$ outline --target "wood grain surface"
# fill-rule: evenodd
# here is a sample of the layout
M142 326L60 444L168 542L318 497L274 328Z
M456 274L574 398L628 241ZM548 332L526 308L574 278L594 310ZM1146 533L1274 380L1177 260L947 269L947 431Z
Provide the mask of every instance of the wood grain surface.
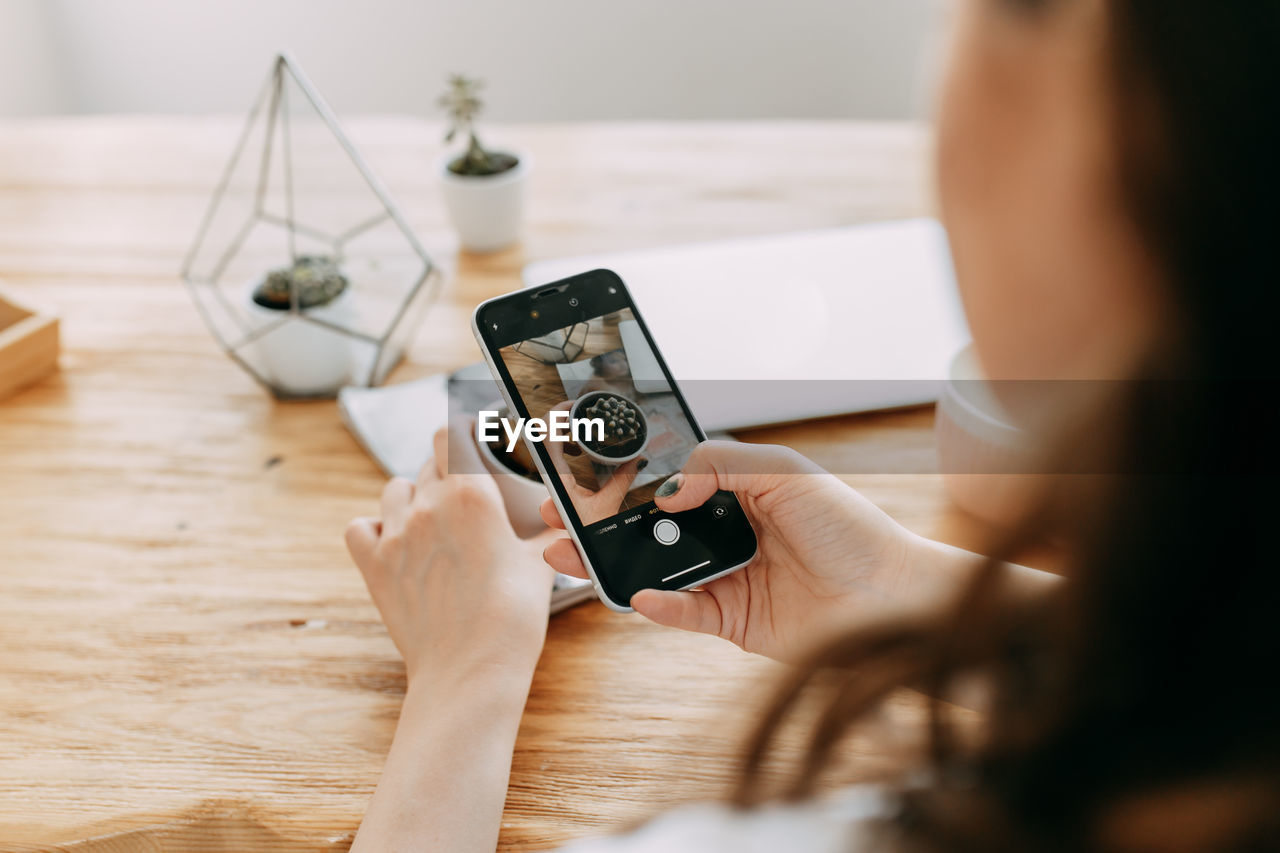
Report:
M0 402L17 391L41 380L57 369L59 350L59 322L56 316L42 313L13 301L0 287Z
M238 118L137 118L34 119L0 124L0 276L18 298L52 306L63 316L63 370L0 405L0 850L150 851L343 850L349 845L388 749L404 688L402 666L340 541L347 519L374 511L383 478L341 425L333 402L276 403L224 356L204 329L176 274L239 127ZM510 126L489 129L493 142L520 145L535 157L528 235L521 247L489 256L459 256L454 279L425 322L397 381L476 361L466 320L477 301L518 286L520 267L530 259L856 223L928 212L928 138L913 126L785 123ZM667 631L592 603L554 619L520 734L502 832L503 849L541 848L636 821L674 804L721 795L734 772L742 738L778 669L715 639ZM909 527L965 545L977 544L981 531L949 510L934 470L931 410L836 419L746 434L745 440L785 442L850 475L847 479ZM352 134L431 249L451 244L432 170L441 128L416 119L352 121ZM854 777L872 776L891 760L891 739L863 736L849 747ZM895 718L910 725L918 711L908 696L894 705Z

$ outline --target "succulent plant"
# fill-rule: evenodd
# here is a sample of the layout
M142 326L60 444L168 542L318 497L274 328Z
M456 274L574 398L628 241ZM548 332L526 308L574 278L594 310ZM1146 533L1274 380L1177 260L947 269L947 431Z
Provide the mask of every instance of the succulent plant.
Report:
M446 91L437 101L445 111L450 126L445 138L446 143L451 142L461 134L466 134L468 142L466 151L448 164L448 169L455 174L480 177L502 173L516 167L519 158L507 153L486 149L479 140L474 125L476 116L482 111L484 104L478 93L484 82L459 74L449 76Z
M604 423L604 440L586 442L591 449L604 456L622 457L634 452L645 437L647 427L643 416L634 404L622 397L603 393L590 400L588 405L581 410L581 417L589 419L601 419Z
M317 307L330 303L344 292L348 285L348 281L336 263L330 258L323 256L304 255L296 258L290 266L272 270L255 289L253 295L254 302L263 307L279 310L290 310L293 287L297 287L298 308L303 310Z

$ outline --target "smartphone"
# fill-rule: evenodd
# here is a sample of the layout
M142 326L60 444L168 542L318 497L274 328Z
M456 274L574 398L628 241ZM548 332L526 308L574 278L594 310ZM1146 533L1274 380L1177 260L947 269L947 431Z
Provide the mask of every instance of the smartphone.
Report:
M741 505L732 492L719 492L697 509L674 514L662 512L653 501L658 486L681 469L696 446L706 440L621 277L610 270L598 270L486 301L473 314L473 331L509 408L523 422L550 425L551 435L526 431L522 436L603 602L616 611L629 612L632 595L646 588L674 590L694 588L746 566L757 553L757 537Z

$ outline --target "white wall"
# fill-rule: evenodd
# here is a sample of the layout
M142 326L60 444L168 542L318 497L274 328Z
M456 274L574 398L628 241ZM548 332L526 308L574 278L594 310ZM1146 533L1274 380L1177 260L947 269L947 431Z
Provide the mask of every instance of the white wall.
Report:
M289 47L339 112L430 112L445 73L456 70L487 78L491 117L502 120L557 120L630 118L903 117L921 114L928 100L923 79L941 0L360 0L33 0L0 0L0 52L14 43L27 46L1 62L0 112L238 112L247 109L276 49Z
M61 51L51 23L51 5L44 0L0 0L0 115L62 112L70 108L68 83L57 60Z

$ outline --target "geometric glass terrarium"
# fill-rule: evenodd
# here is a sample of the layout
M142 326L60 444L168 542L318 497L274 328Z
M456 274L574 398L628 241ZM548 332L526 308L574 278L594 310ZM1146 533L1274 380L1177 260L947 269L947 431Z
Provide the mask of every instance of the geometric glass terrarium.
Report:
M345 134L332 110L292 59L280 54L248 119L181 272L206 325L230 356L277 397L287 399L332 397L343 386L380 384L402 357L442 277L393 201Z
M578 358L584 350L589 329L589 323L578 323L573 326L550 333L541 337L531 338L514 345L513 350L518 353L539 363L550 365L572 362Z

